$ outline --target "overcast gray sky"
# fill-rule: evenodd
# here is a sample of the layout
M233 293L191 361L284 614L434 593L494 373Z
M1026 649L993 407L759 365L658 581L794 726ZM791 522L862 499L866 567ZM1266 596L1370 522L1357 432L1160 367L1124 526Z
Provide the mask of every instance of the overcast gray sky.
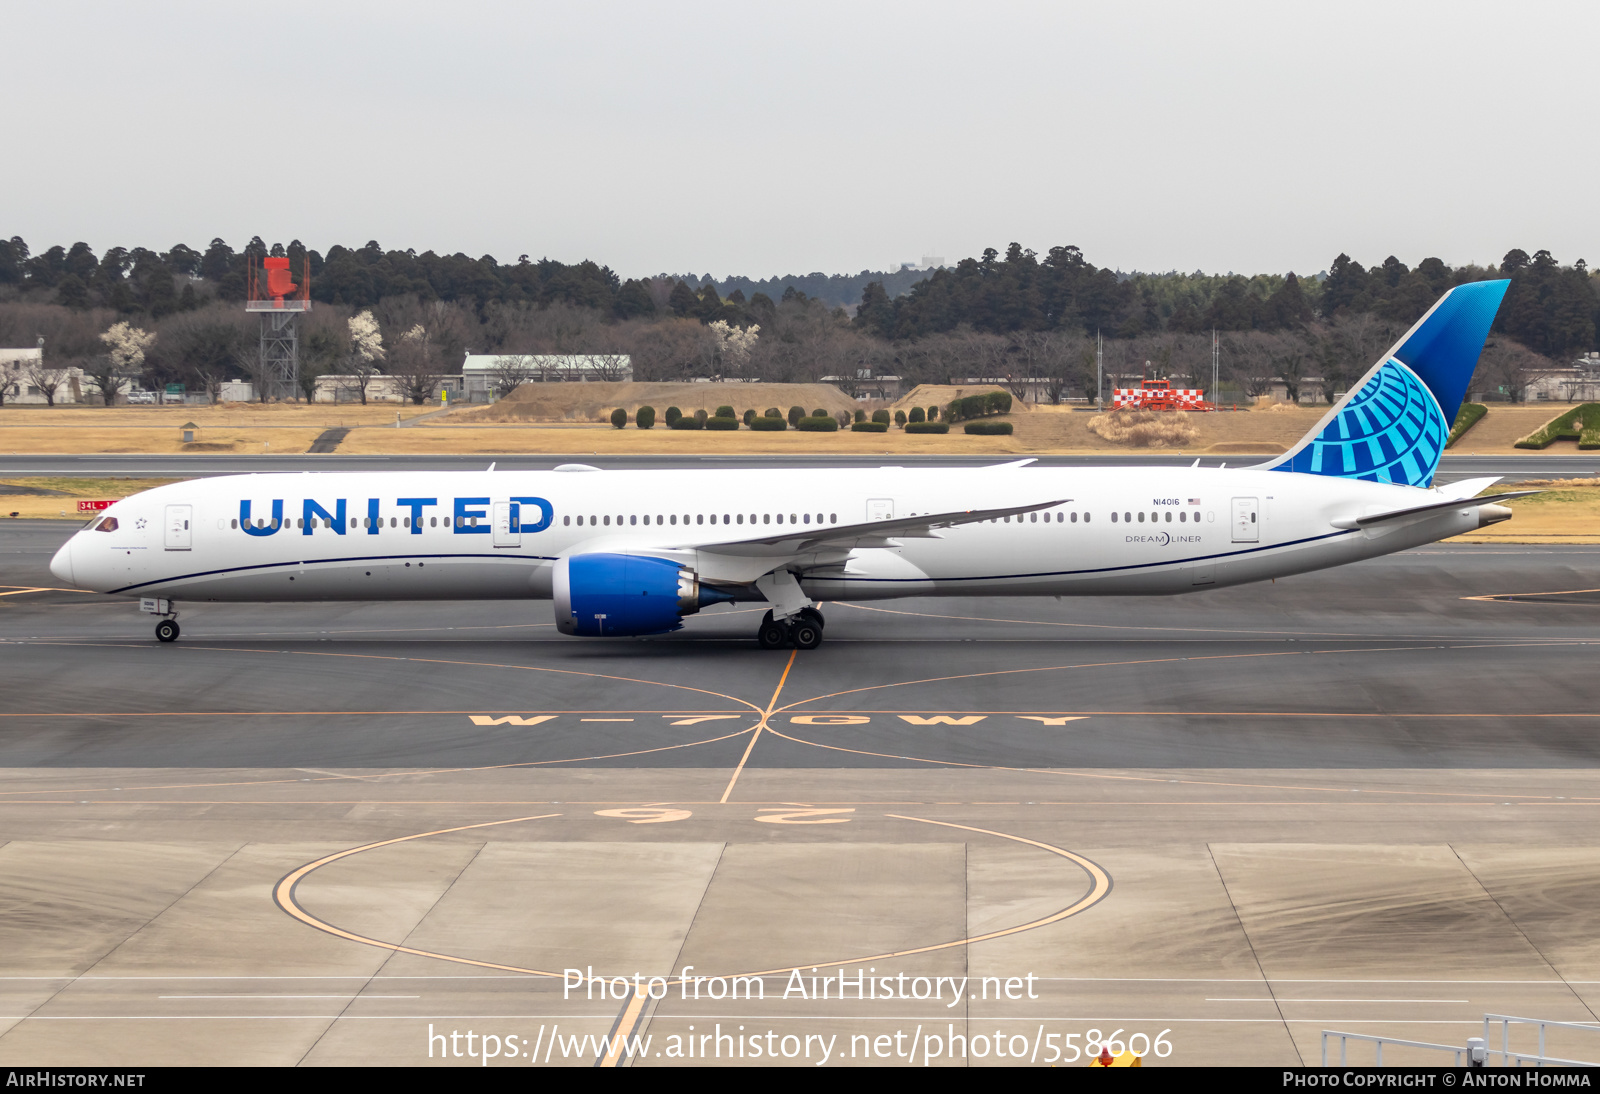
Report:
M1361 261L1496 261L1512 246L1598 262L1596 101L1600 86L1600 5L1593 3L974 3L492 3L146 4L7 1L0 5L4 107L0 109L0 233L23 235L36 252L51 244L203 246L212 238L360 245L602 261L627 277L665 271L752 275L878 269L933 253L952 260L1015 240L1038 250L1073 242L1096 264L1150 270L1320 271L1342 249Z

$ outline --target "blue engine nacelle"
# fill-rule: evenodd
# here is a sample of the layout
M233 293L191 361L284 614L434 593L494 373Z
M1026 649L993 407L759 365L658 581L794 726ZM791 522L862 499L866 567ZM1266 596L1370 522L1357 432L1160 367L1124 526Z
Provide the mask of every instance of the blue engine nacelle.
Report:
M660 558L594 552L558 560L553 571L553 601L556 626L564 634L580 636L622 636L656 634L680 628L682 617L696 613L703 605L732 600L733 596L713 589L703 589L695 571L677 562Z

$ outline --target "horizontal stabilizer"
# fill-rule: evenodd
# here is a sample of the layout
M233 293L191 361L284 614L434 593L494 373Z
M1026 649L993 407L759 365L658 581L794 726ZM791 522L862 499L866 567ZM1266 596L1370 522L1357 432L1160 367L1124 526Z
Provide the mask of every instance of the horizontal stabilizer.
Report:
M1354 530L1420 519L1447 510L1498 504L1507 500L1539 494L1540 490L1524 490L1495 495L1449 500L1355 518L1336 519L1331 522L1335 527Z

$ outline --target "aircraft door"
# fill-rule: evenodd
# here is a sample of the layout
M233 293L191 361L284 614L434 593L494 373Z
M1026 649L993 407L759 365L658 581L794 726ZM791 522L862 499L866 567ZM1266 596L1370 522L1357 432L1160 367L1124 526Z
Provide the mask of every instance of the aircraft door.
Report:
M493 546L497 548L513 548L520 547L520 526L513 525L512 518L513 505L509 502L496 502L493 506L492 528Z
M1237 543L1250 543L1259 542L1259 506L1258 499L1253 497L1241 498L1232 498L1232 542Z
M894 504L892 499L868 499L866 519L870 521L886 521L894 518Z
M192 519L193 507L189 505L168 505L165 509L165 523L164 544L165 550L190 550L192 546Z

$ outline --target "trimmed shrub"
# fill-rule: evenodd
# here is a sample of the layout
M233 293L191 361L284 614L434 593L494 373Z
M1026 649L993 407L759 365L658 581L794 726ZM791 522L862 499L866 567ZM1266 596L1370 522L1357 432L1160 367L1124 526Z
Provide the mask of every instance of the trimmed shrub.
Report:
M885 409L878 409L873 412L871 416L871 421L887 426L891 419L889 411Z
M1597 433L1600 429L1600 403L1585 403L1557 416L1532 433L1515 442L1514 447L1521 449L1545 449L1557 439L1566 438L1578 440L1580 449L1596 447Z
M635 423L638 428L645 429L653 428L656 416L654 408L646 405L638 408L635 417Z
M701 408L695 411L693 416L696 421L700 422L702 426L707 419L708 415L705 409Z
M1013 399L1010 393L1002 391L989 392L985 397L985 414L990 415L1003 415L1009 413L1013 404Z
M664 422L668 427L672 427L682 416L681 410L675 406L669 406L664 413Z
M854 412L853 417L853 421L859 423L867 420L866 414L863 409L858 408Z
M611 424L618 429L622 429L626 427L628 420L628 415L625 409L617 408L611 413L610 418Z
M908 423L905 428L905 432L916 434L947 434L949 430L949 423L937 422L918 421Z
M926 419L925 411L919 407L913 407L908 417L908 423L923 423Z
M757 431L783 431L787 429L789 424L786 419L780 416L763 416L754 419L749 423L752 430Z
M713 417L717 417L738 418L737 414L731 406L724 405L716 407Z
M927 409L926 416L928 421L934 421L939 418L940 408L936 405L930 405Z
M797 425L800 419L806 416L803 408L799 406L791 406L787 415L787 419L792 427Z
M852 432L886 433L888 430L888 425L884 423L863 420L852 423L851 428Z
M1013 433L1012 423L997 421L980 421L968 422L964 427L964 433L978 435L1009 435Z
M708 418L705 422L704 429L715 431L736 431L740 427L739 419L735 417L718 415Z
M839 411L835 416L838 423L841 428L849 426L853 419L849 411Z
M1488 409L1485 405L1477 403L1464 403L1460 409L1445 444L1445 448L1450 448L1471 428L1488 413Z
M670 424L670 428L676 430L698 430L704 428L704 420L696 417L688 416L681 416Z
M824 408L818 408L811 411L811 416L816 418L827 417L832 417Z
M742 417L743 422L748 425L755 419L756 415L753 408L745 411Z
M775 407L770 407L765 410L763 416L770 418L779 418L783 417L782 411Z
M896 410L894 413L894 420L896 425L902 428L906 425L908 421L907 416L904 410Z
M807 432L838 432L839 424L835 418L824 414L801 418L796 426L797 430Z

